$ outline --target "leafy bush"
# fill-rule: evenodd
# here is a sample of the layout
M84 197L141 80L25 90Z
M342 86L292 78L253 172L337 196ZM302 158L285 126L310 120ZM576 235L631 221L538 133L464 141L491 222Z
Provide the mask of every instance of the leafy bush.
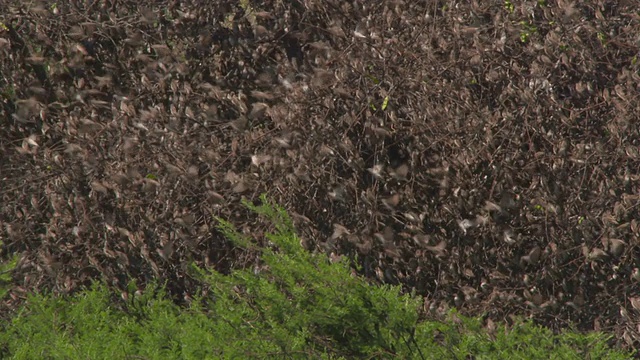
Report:
M127 302L115 301L116 297L105 285L97 284L84 292L67 298L33 294L0 334L0 354L2 358L23 359L247 359L392 359L461 359L471 357L478 359L582 359L624 359L631 355L609 349L605 344L606 338L600 334L581 335L569 333L557 335L528 323L520 323L507 331L503 327L496 332L493 339L483 330L479 319L469 319L452 313L459 321L442 322L418 320L419 299L399 293L400 288L391 286L373 286L353 275L346 259L332 264L324 255L307 253L300 245L291 221L285 212L262 197L262 205L244 204L274 223L276 231L266 236L271 245L260 249L247 238L239 234L230 223L220 219L220 227L236 245L261 250L264 266L260 271L238 270L227 276L193 266L194 272L212 288L213 296L200 296L187 308L180 308L168 299L162 287L150 286L141 294L130 293Z
M0 263L0 299L4 298L8 294L7 285L12 282L12 277L11 273L15 268L18 261L18 256L14 255L7 261ZM0 240L0 248L5 244Z

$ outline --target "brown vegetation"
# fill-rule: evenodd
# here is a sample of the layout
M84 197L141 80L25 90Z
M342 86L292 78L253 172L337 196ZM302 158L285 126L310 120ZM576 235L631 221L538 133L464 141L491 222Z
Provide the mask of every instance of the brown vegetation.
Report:
M425 309L433 315L453 305L470 314L488 313L488 323L521 314L558 330L573 322L582 330L613 331L622 345L640 346L640 248L638 218L640 171L638 12L634 2L502 1L465 2L437 1L217 1L146 1L146 9L136 1L50 2L4 1L0 8L0 97L0 237L5 243L4 254L22 254L8 307L21 301L26 291L47 289L66 293L99 278L123 289L129 278L166 280L176 300L191 295L201 286L185 272L190 260L226 271L234 267L257 266L255 255L233 248L215 229L215 216L230 220L248 233L262 227L239 203L242 197L256 201L263 191L293 214L308 249L353 257L373 281L400 283L425 297Z

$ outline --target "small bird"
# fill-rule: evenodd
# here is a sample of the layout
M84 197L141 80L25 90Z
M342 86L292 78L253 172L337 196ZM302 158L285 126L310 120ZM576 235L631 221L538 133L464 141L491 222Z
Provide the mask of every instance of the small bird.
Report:
M248 123L248 119L246 116L242 115L240 117L235 120L231 121L229 124L234 130L239 131L244 131L246 128Z

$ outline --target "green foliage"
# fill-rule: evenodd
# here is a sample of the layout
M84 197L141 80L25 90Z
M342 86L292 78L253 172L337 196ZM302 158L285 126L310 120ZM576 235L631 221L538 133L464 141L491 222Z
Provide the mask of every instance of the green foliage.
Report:
M16 266L18 261L18 256L13 255L12 258L7 261L0 263L0 299L4 298L8 294L7 286L13 281L11 273ZM0 247L4 244L0 241Z
M253 330L249 336L255 336L252 344L268 337L282 354L309 352L318 356L324 353L351 358L369 356L382 357L396 355L404 345L402 338L409 339L416 326L418 300L405 296L399 296L399 287L372 287L359 278L352 276L349 263L344 259L334 264L330 263L325 255L312 255L301 248L299 239L295 234L291 220L284 210L272 204L263 196L261 207L245 203L248 208L265 217L276 226L275 234L267 234L267 238L278 248L278 252L270 248L261 250L266 270L257 276L251 271L239 271L228 277L218 274L209 274L199 269L199 273L211 284L215 286L219 295L227 294L226 299L218 298L218 303L225 300L230 308L240 300L242 309L255 320L249 325L245 318L237 318L237 312L228 313L225 308L217 315L241 329L248 326ZM248 246L247 239L239 237L230 224L221 221L221 230L238 245ZM234 287L244 289L241 294L231 291ZM237 349L241 344L230 346Z
M214 331L211 327L215 324L202 313L186 311L181 315L179 309L159 291L152 287L147 289L144 295L133 300L125 306L125 310L114 307L113 294L103 285L95 285L92 289L68 299L43 295L34 295L29 298L28 304L11 322L0 336L3 352L0 357L16 359L94 359L123 358L127 356L137 356L142 359L204 359L212 355Z
M220 220L220 229L237 245L261 251L263 264L260 271L238 270L227 276L193 266L194 272L212 288L212 296L198 296L189 308L180 308L168 299L162 287L148 286L141 295L134 292L137 287L132 282L127 301L120 301L105 285L97 284L85 292L69 297L53 297L35 293L0 333L0 357L4 359L361 359L460 359L472 357L476 359L626 359L629 355L609 349L605 344L607 339L600 334L581 335L570 333L557 335L528 323L520 323L511 329L499 328L491 338L483 329L480 320L464 318L452 312L450 322L418 321L418 308L420 300L408 295L400 295L399 287L373 286L352 274L348 261L330 262L326 256L306 252L300 245L291 220L283 209L271 204L263 195L260 207L244 202L248 208L265 217L275 226L275 232L266 235L271 244L266 248L258 248L250 239L239 234L230 223Z
M476 359L602 359L629 359L633 355L628 353L614 352L605 345L610 337L597 333L581 334L566 332L555 335L548 329L540 327L528 322L519 322L508 330L503 326L498 326L492 338L483 330L480 320L461 317L452 312L452 317L458 319L442 325L439 330L446 340L440 348L441 355L432 358L462 359L472 357ZM422 323L415 337L424 340L435 333L431 330L420 332L427 323ZM435 350L439 348L427 343L419 345Z
M8 100L12 100L12 101L16 99L16 93L15 88L11 85L6 85L0 89L0 96L4 99ZM0 21L0 28L1 30L3 24Z
M530 21L520 21L521 30L520 37L521 42L524 43L528 42L530 38L533 34L537 33L538 31L537 27L533 25Z
M512 2L508 0L504 1L504 7L507 12L511 14L512 13L514 12L515 8Z

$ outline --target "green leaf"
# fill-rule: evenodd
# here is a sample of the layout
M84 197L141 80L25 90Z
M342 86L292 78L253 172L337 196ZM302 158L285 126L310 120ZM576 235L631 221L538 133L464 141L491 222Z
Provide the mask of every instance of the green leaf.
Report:
M390 97L386 96L381 107L381 108L383 111L387 108L389 100L389 98Z

